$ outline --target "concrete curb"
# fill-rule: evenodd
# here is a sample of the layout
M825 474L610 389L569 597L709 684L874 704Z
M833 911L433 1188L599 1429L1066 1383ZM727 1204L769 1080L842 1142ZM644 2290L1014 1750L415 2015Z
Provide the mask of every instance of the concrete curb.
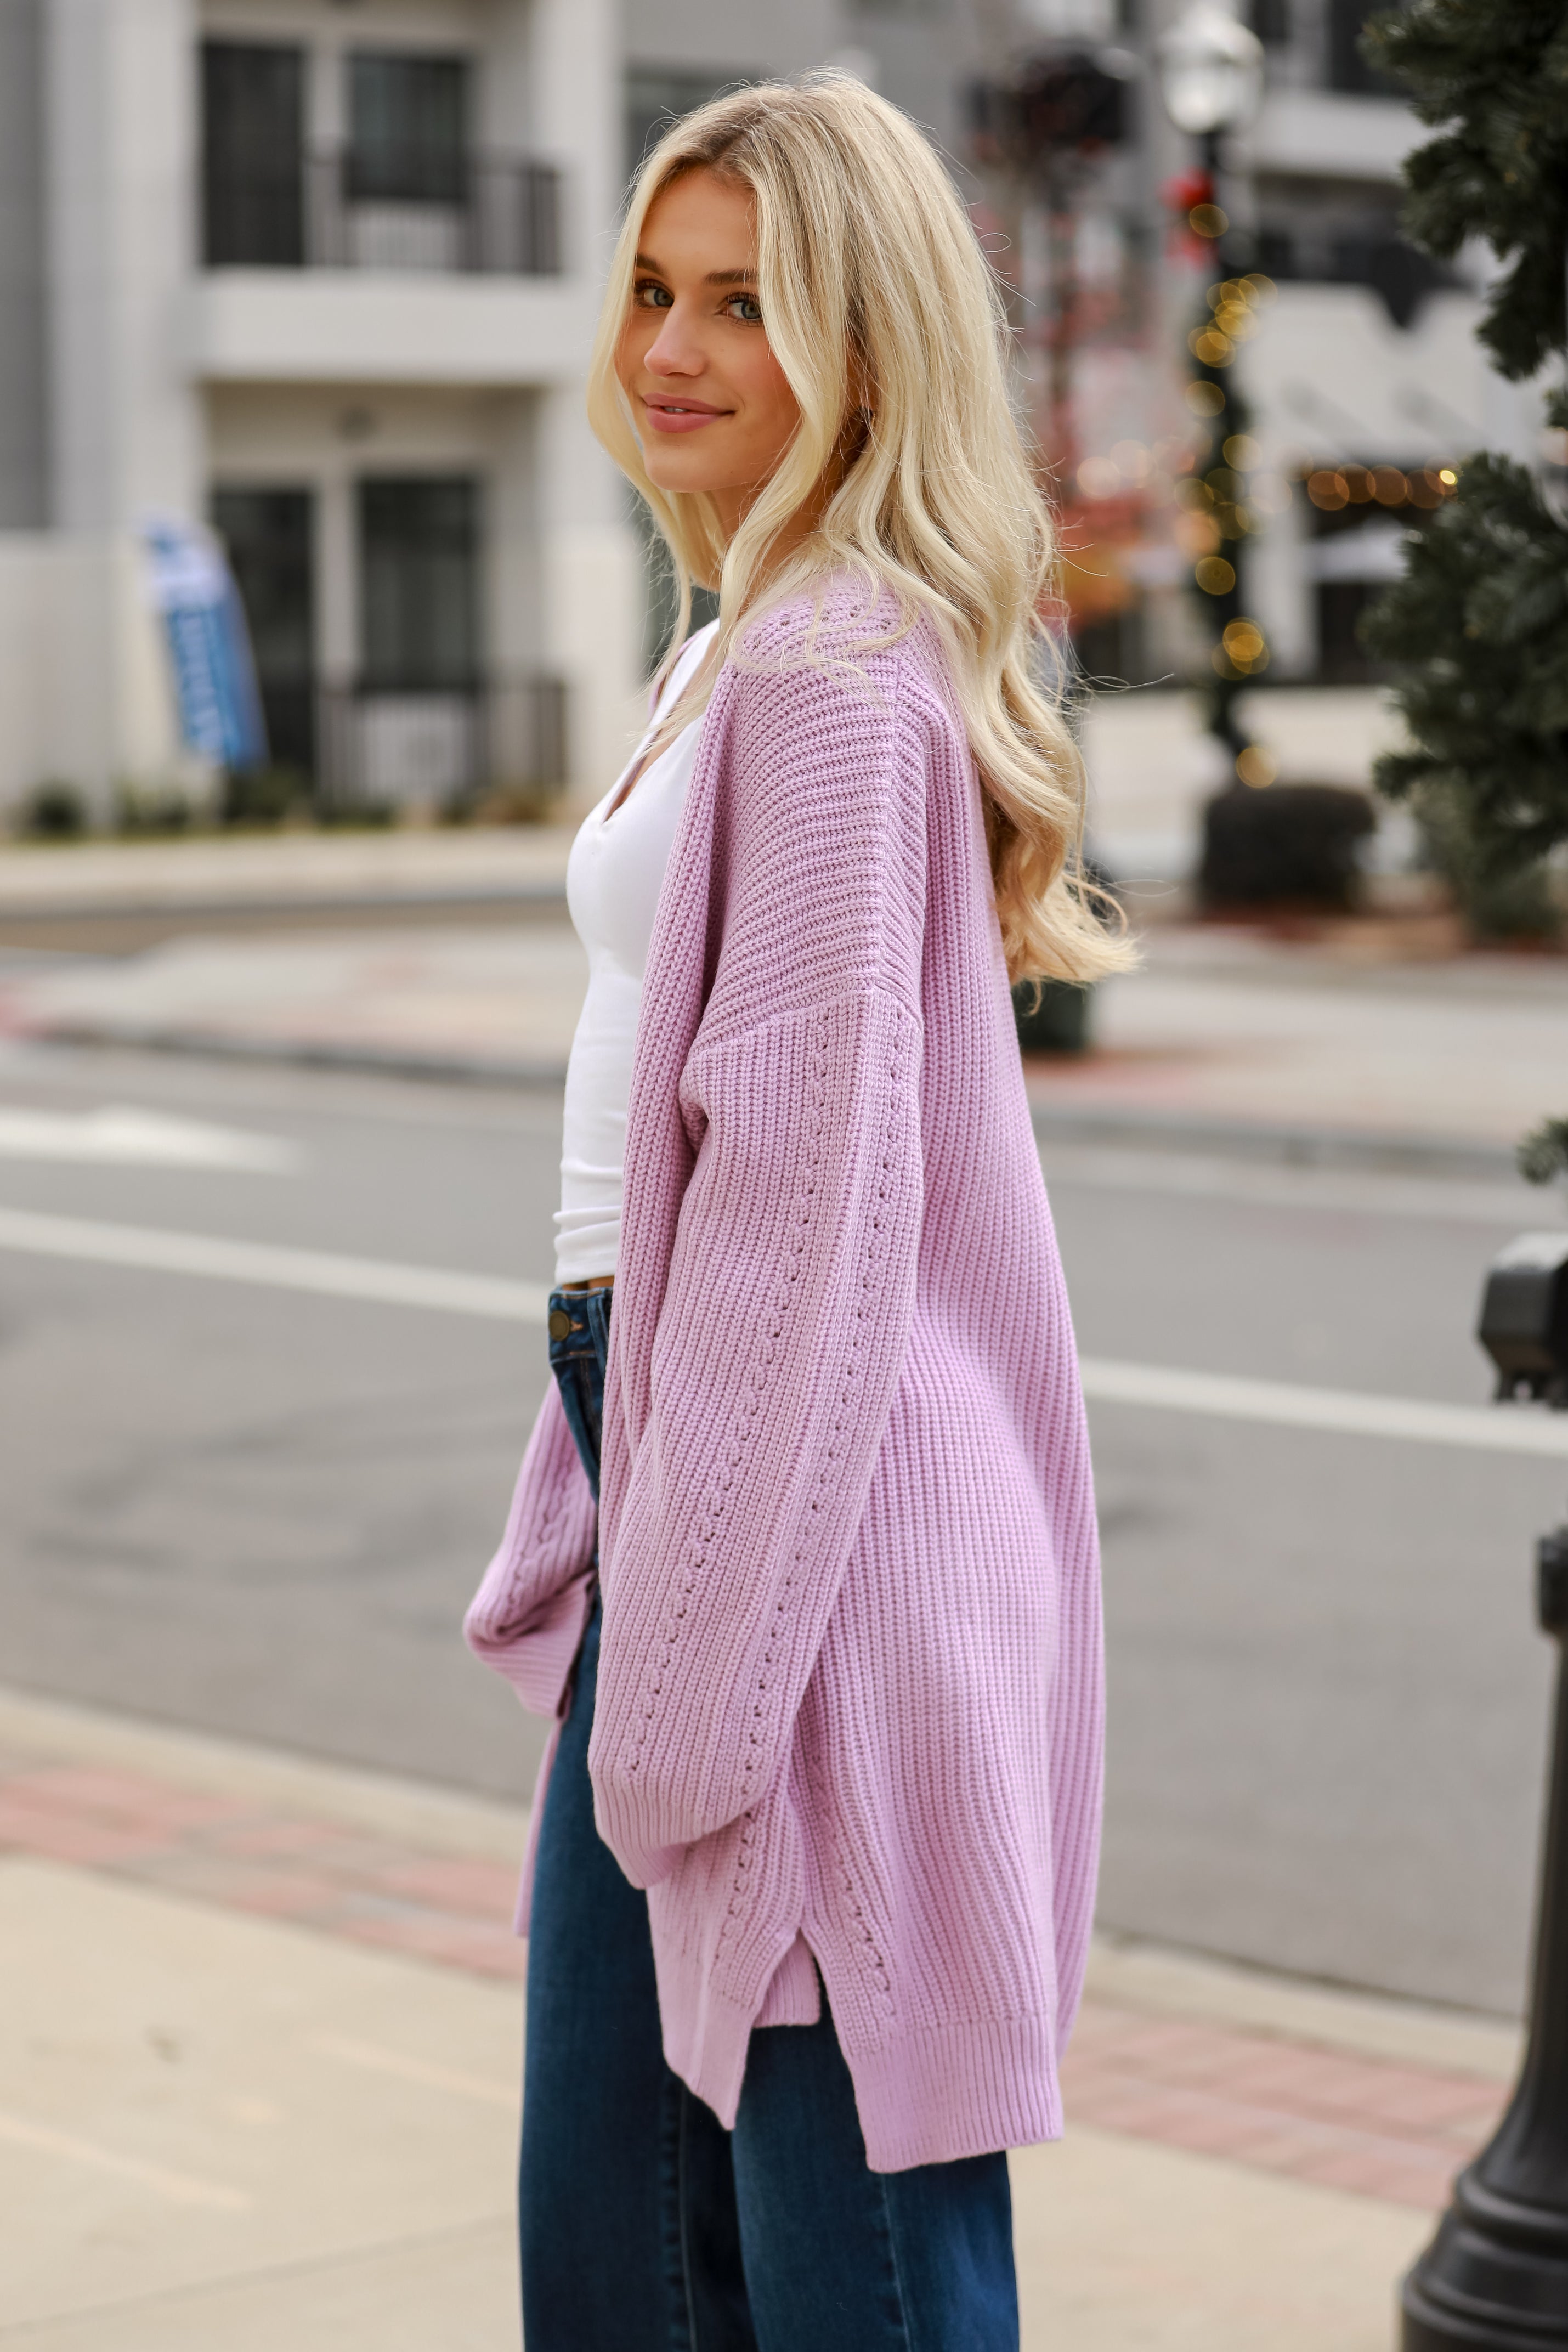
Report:
M1156 1148L1290 1166L1427 1173L1484 1180L1518 1177L1515 1155L1511 1147L1435 1133L1392 1129L1385 1132L1261 1121L1254 1122L1130 1106L1051 1105L1031 1090L1030 1111L1035 1134L1040 1143Z
M405 911L451 910L458 914L482 909L547 906L566 909L564 881L554 878L508 884L368 891L308 889L189 897L173 893L120 898L108 894L35 902L0 898L0 928L45 927L57 922L140 919L223 921L244 918L295 919L303 916L393 916Z
M225 1035L172 1026L62 1022L16 1024L7 1034L10 1042L101 1049L127 1049L192 1057L409 1078L457 1085L535 1088L564 1086L566 1058L478 1056L414 1048L257 1036Z
M1435 1174L1480 1181L1513 1180L1518 1172L1512 1147L1420 1130L1370 1130L1226 1118L1128 1104L1055 1104L1040 1099L1038 1078L1030 1087L1030 1117L1040 1143L1160 1150L1285 1166ZM23 1021L5 1033L11 1041L101 1049L131 1049L192 1057L413 1079L450 1085L538 1089L564 1086L565 1056L473 1055L449 1050L256 1035L227 1035L177 1025Z

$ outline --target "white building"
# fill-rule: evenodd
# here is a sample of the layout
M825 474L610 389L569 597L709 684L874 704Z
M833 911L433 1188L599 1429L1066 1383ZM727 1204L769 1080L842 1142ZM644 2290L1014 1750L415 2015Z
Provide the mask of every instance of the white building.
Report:
M622 178L620 58L608 0L5 0L0 15L0 801L57 776L105 802L115 781L167 778L180 764L169 672L139 561L137 525L151 513L214 519L229 544L251 616L276 759L320 768L344 797L437 798L485 777L522 785L601 775L622 743L636 696L642 570L618 481L581 419L581 379Z

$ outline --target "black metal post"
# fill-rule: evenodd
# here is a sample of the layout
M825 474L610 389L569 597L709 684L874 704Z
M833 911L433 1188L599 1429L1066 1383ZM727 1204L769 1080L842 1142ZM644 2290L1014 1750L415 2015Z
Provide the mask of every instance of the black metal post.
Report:
M1193 567L1199 603L1212 635L1213 677L1206 682L1208 730L1227 751L1231 770L1228 783L1236 782L1235 763L1249 743L1235 714L1236 700L1247 682L1245 670L1227 657L1224 632L1245 614L1242 590L1245 557L1241 530L1227 530L1222 520L1218 553L1233 572L1229 588L1215 589L1202 585L1203 560ZM1221 404L1207 416L1196 420L1207 430L1207 446L1197 461L1197 478L1207 485L1211 476L1233 471L1225 454L1227 443L1244 433L1248 419L1233 383L1230 359L1216 363L1193 353L1191 380L1214 385ZM1221 134L1212 131L1198 141L1201 168L1210 188L1210 202L1218 205L1222 162ZM1235 258L1233 235L1227 226L1212 242L1213 266L1217 279L1226 280ZM1216 503L1234 514L1235 498ZM1207 302L1198 326L1209 323Z
M1568 2346L1568 1526L1542 1538L1538 1548L1538 1611L1542 1628L1560 1644L1556 1711L1540 1878L1529 2039L1519 2083L1493 2139L1458 2177L1450 2208L1403 2288L1403 2352L1556 2352Z

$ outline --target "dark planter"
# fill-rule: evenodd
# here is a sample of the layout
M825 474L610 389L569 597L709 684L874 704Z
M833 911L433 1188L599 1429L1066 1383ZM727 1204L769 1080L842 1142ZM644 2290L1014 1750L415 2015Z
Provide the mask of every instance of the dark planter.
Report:
M1370 796L1359 791L1325 784L1276 784L1260 790L1237 783L1214 795L1205 809L1203 855L1198 881L1201 902L1210 910L1279 906L1342 912L1351 906L1358 876L1357 853L1362 843L1375 830L1376 817Z
M1011 991L1020 1051L1072 1055L1086 1051L1090 1041L1090 987L1050 980L1040 982L1037 1001L1034 982L1021 982Z

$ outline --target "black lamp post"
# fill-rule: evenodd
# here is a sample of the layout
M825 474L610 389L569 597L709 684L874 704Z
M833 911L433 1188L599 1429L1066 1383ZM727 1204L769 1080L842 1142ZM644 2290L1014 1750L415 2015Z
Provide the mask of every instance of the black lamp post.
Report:
M1458 2177L1449 2209L1402 2289L1402 2352L1568 2352L1568 1526L1542 1538L1537 1549L1537 1608L1542 1629L1560 1644L1558 1686L1538 1897L1529 2037L1519 2082L1493 2138ZM1500 1400L1520 1392L1568 1406L1568 1235L1535 1234L1514 1243L1493 1265L1484 1297L1479 1335L1498 1366Z
M1247 417L1230 373L1239 345L1253 330L1253 287L1232 267L1237 259L1226 216L1215 200L1225 138L1252 120L1262 95L1263 50L1255 35L1213 0L1197 0L1164 37L1157 51L1162 98L1172 122L1196 141L1200 164L1188 223L1212 251L1215 278L1203 311L1186 340L1190 361L1186 402L1204 437L1195 471L1184 483L1187 501L1210 525L1213 544L1195 561L1192 579L1213 638L1207 699L1209 730L1225 748L1230 772L1226 782L1266 783L1273 770L1239 726L1234 705L1245 684L1268 658L1262 631L1246 614L1243 593L1245 536L1250 524L1243 478L1248 467Z

